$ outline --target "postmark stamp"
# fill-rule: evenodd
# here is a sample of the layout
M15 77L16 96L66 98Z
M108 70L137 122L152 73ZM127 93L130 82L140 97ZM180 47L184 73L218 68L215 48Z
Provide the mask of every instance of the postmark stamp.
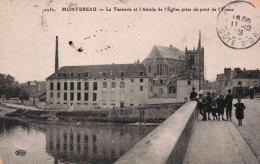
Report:
M233 1L228 4L222 8L218 15L217 22L217 26L216 28L218 36L223 43L227 46L234 49L246 49L251 47L256 44L259 40L260 38L260 33L259 35L260 29L259 24L256 23L259 21L259 17L257 17L257 9L254 5L249 2L243 1Z

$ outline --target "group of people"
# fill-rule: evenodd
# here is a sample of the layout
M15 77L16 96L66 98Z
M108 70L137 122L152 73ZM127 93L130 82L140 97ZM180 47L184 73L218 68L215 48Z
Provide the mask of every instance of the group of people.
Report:
M195 88L192 88L192 92L190 94L190 100L193 101L197 101L197 108L199 112L202 116L202 120L204 121L211 120L210 116L212 113L213 120L220 120L220 116L224 121L224 111L226 108L226 117L227 121L231 121L232 115L232 111L233 101L234 97L230 90L228 90L228 94L225 97L222 95L217 96L215 93L207 92L207 96L202 96L204 95L200 93L199 95L195 92ZM236 117L238 120L238 126L242 126L242 119L244 119L244 113L245 105L241 102L241 98L237 98L237 103L233 105L236 109L235 113Z

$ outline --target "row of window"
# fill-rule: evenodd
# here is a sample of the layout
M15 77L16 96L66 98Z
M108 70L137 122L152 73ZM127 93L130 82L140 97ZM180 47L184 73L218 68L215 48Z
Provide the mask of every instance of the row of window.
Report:
M84 93L84 101L89 101L89 93ZM68 93L66 92L64 93L63 94L63 100L66 101L68 100ZM81 93L77 93L76 96L77 94L77 101L81 101L82 98ZM70 92L70 101L74 101L74 93L72 92ZM95 101L97 100L97 93L93 93L92 100ZM61 98L60 97L60 92L57 92L57 99ZM51 92L50 95L51 98L55 97L53 96L53 92Z
M89 82L84 82L84 90L89 90ZM97 82L93 82L93 90L97 90L98 86L98 83ZM77 90L81 90L82 82L77 82ZM57 86L56 84L57 90L61 90L61 82L57 82ZM64 86L64 90L68 90L68 82L64 82L63 84ZM120 82L119 87L121 88L125 88L125 82ZM74 90L74 82L70 82L70 90ZM50 90L54 90L54 82L51 82L50 85ZM116 88L116 82L111 82L111 88ZM103 82L103 88L107 88L107 82ZM131 79L132 84L134 81L134 79ZM143 81L143 79L140 79L141 84Z
M89 100L89 93L84 93L84 100L87 101ZM73 101L74 101L74 92L70 92L70 100ZM81 94L79 91L77 94L77 101L81 101ZM93 101L96 101L97 99L97 93L93 93ZM66 102L67 100L67 96L68 98L67 92L65 92L63 98ZM57 99L61 98L60 97L60 92L57 92ZM143 86L140 86L140 90L141 92L145 89L144 88ZM54 96L53 97L53 92L50 92L50 97L53 98Z

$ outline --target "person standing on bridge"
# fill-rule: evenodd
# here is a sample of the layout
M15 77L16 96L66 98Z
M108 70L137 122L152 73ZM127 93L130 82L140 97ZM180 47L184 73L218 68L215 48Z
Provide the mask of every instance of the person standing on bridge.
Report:
M196 88L194 87L193 86L192 91L190 94L190 100L192 101L196 100L197 96L198 95L195 91Z
M211 93L209 92L207 92L207 95L205 99L207 100L206 111L208 114L208 120L212 120L210 118L210 114L212 110L211 104L212 106L212 100Z
M237 99L238 103L234 104L234 107L236 107L236 112L235 110L236 117L238 120L238 126L242 126L242 119L244 119L244 112L245 106L242 102L241 104L241 98L239 98Z
M228 90L228 95L226 95L225 99L226 109L226 113L227 121L230 119L231 122L232 112L232 108L233 94L231 94L231 89Z
M222 116L222 120L225 120L223 116L224 114L224 109L226 104L225 103L224 96L223 95L219 95L219 98L217 100L218 114L218 120L220 120L220 116Z
M201 120L206 121L207 121L205 108L205 104L207 104L207 101L204 97L203 99L203 94L200 93L199 96L200 97L196 99L197 101L197 108L201 115L202 115L203 119Z

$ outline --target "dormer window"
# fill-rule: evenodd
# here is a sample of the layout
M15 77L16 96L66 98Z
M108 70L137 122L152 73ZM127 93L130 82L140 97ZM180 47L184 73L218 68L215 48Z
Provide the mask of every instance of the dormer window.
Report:
M58 72L57 77L61 77L61 74L59 73Z
M87 72L85 73L84 74L85 77L89 77L89 73Z
M74 77L74 73L71 73L71 77Z
M63 76L64 78L67 77L67 74L64 73Z
M103 77L107 77L107 72L103 72Z
M144 76L144 72L140 72L140 76Z
M121 71L123 72L120 72L120 76L123 77L125 76L125 72Z
M78 73L77 76L80 77L81 77L81 73Z

